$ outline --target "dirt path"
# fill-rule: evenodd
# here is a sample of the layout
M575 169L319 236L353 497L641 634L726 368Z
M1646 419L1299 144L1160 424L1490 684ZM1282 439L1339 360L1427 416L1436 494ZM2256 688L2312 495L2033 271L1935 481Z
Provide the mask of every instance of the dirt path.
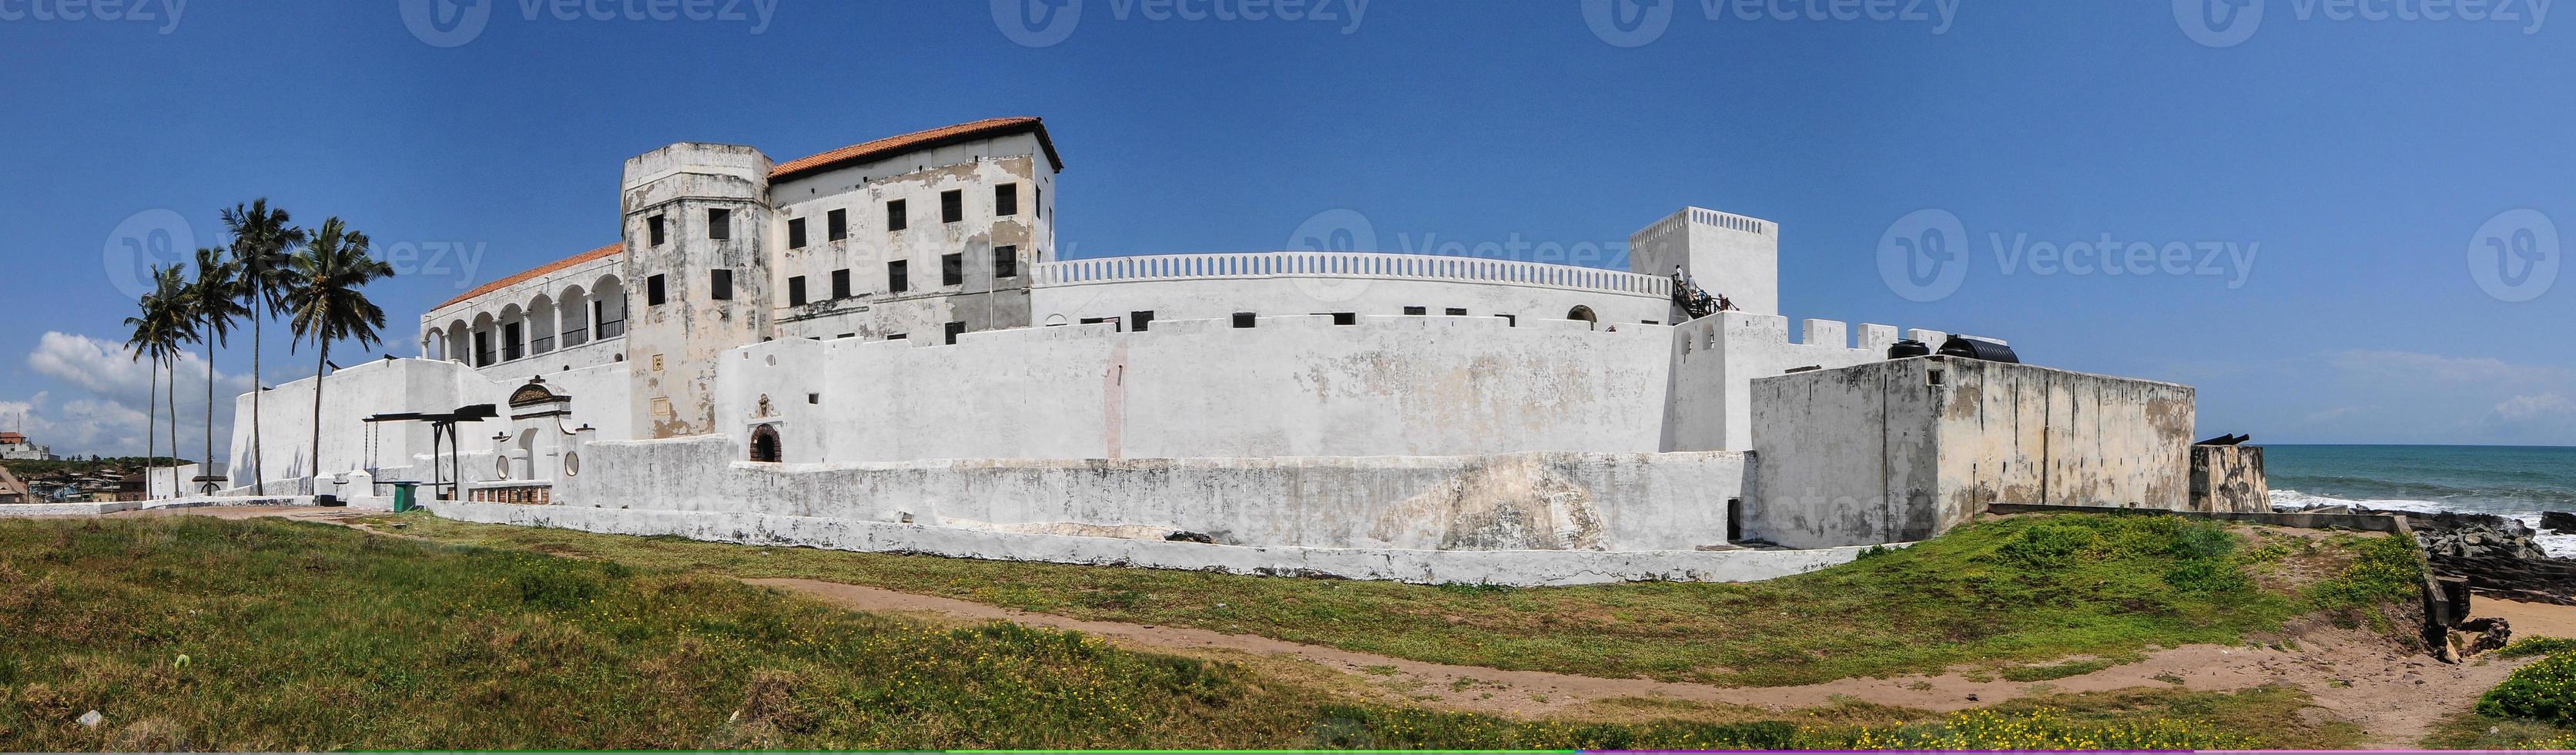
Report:
M2381 642L2342 630L2308 631L2293 650L2191 645L2151 653L2146 660L2047 682L1977 681L1964 674L1845 680L1788 687L1741 688L1436 664L1259 637L1188 628L1113 623L1017 611L967 601L805 579L754 579L746 582L794 591L857 610L911 614L946 621L1000 620L1092 633L1132 647L1207 656L1283 657L1350 674L1381 693L1448 709L1518 716L1563 715L1597 702L1621 698L1648 698L1785 710L1829 704L1837 697L1943 712L1982 706L2036 693L2105 691L2142 686L2180 686L2203 691L2242 690L2278 682L2307 689L2325 714L2361 725L2382 746L2412 746L2441 718L2464 707L2513 667L2505 662L2453 666L2384 649Z

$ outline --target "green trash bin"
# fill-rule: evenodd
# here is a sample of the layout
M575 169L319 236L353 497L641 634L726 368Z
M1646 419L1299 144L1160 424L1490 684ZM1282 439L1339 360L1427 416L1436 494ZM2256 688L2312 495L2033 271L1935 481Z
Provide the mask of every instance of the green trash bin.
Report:
M417 508L415 501L415 490L418 483L404 482L392 483L394 490L393 513L403 513L411 511Z

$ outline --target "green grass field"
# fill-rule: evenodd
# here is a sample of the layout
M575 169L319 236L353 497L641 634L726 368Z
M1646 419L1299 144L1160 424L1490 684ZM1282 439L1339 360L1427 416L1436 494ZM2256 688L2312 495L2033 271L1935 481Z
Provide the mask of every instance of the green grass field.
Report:
M1974 524L1926 543L1810 574L1748 584L1666 583L1519 589L1283 578L757 547L400 517L410 534L437 540L611 560L634 568L746 577L801 577L951 597L1078 618L1193 627L1257 635L1431 662L1591 675L1767 686L1908 673L1937 673L1956 664L1984 665L2035 682L2049 672L2016 668L2081 655L2121 659L2151 648L2196 643L2233 644L2321 608L2350 612L2369 620L2381 606L2415 600L2422 567L2416 548L2400 538L2348 534L2319 539L2276 531L2236 530L2174 517L2081 515L2011 518Z
M1623 722L1515 720L1360 703L1231 664L1127 651L1081 635L998 624L952 629L848 611L730 580L727 569L691 563L824 564L891 574L912 566L946 566L912 578L947 582L982 568L984 581L1044 597L1093 579L1147 591L1175 579L1196 599L1218 594L1297 598L1305 608L1270 608L1305 625L1380 606L1504 611L1524 619L1551 603L1608 612L1626 645L1681 659L1693 652L1747 653L1758 632L1700 642L1674 626L1641 633L1639 616L1679 614L1690 603L1787 600L1727 586L1656 585L1559 591L1465 590L773 550L520 531L585 540L596 559L563 559L513 547L461 546L388 538L317 523L170 518L0 522L0 750L696 748L1361 748L2324 747L2355 741L2350 727L2303 725L2292 715L2305 696L2283 688L2224 694L2155 690L2036 698L1950 716L1856 704L1780 714L1744 709L1650 709ZM2137 625L2168 639L2186 621L2236 621L2227 610L2290 613L2319 590L2266 591L2249 548L2229 547L2223 577L2189 565L2212 556L2189 556L2150 576L2166 589L2087 569L2094 586L2016 584L2009 598L2047 605L2092 639L2052 646L2032 624L1949 642L1957 659L1990 649L2036 657L2062 646L2113 644L2110 611L2079 610L2101 600L2167 617ZM2211 547L2138 518L2065 519L2091 535L2015 522L1972 530L1970 551L2046 560L2060 550ZM1877 557L1797 582L1842 602L1903 576L1949 591L1959 583L1907 560L1942 558L1948 542L1924 551ZM1818 631L1875 651L1865 619L1806 609ZM404 516L410 530L461 539L507 533ZM1765 674L1823 674L1835 661L1747 665ZM1411 620L1391 625L1399 648L1430 641ZM1932 663L1937 655L1907 652L1856 668ZM1453 627L1437 634L1503 643L1525 640ZM1324 634L1362 642L1371 629L1348 625ZM1879 616L1930 612L1924 601L1907 601ZM106 718L94 728L76 722L93 708ZM1571 625L1548 633L1562 644L1578 633Z

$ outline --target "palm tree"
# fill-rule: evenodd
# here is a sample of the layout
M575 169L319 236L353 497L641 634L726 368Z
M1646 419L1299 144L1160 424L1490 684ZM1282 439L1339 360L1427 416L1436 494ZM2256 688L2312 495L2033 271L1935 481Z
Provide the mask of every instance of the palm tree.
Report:
M182 342L190 338L190 326L187 314L186 287L177 266L163 268L157 267L151 272L156 288L138 302L140 310L139 316L126 318L125 324L133 330L128 345L136 359L151 357L154 368L152 395L147 396L147 448L145 472L148 481L150 466L157 457L157 438L153 437L161 405L152 402L159 392L160 375L165 367L175 370L175 356ZM175 419L172 424L173 457L175 457ZM175 492L178 488L175 465L172 471ZM175 394L175 371L171 390ZM175 415L175 401L170 404Z
M339 217L326 220L300 255L296 254L283 296L291 330L298 339L308 339L317 345L317 372L314 389L312 462L316 476L321 472L319 458L323 377L328 365L328 352L333 340L354 340L363 348L380 344L378 330L387 324L383 310L368 299L361 289L370 282L395 275L391 265L370 256L369 239L364 233L347 228Z
M240 287L244 284L240 266L225 257L226 249L200 248L196 253L197 277L188 292L193 318L197 327L197 336L207 347L205 463L211 468L213 458L212 449L213 424L215 412L215 348L229 345L229 332L236 320L250 318L253 312L241 303Z
M283 296L291 252L306 241L306 231L289 225L290 217L286 210L269 208L266 198L258 198L248 205L239 205L222 213L222 220L233 237L231 250L239 271L241 285L237 292L243 305L252 309L253 363L252 468L254 472L254 490L265 481L262 459L260 394L266 390L261 375L261 347L264 319L284 311Z

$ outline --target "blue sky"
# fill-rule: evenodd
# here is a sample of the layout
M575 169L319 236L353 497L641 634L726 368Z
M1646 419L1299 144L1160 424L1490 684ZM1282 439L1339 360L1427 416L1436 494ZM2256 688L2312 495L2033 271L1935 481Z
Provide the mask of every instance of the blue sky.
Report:
M2565 71L2576 70L2576 19L2552 22L2524 0L2501 4L2516 20L2422 19L2422 0L2369 0L2373 21L2306 0L2069 2L1720 3L1697 0L1473 2L1327 0L1302 6L1328 18L1241 18L1247 0L1067 0L1055 25L1011 35L987 2L582 0L561 18L554 2L495 0L480 31L407 25L404 1L240 2L138 0L150 19L66 18L71 0L0 0L0 222L0 413L28 412L31 432L71 453L140 451L144 373L113 349L130 306L121 240L221 243L218 208L266 195L310 224L332 215L420 256L370 293L393 314L388 349L410 356L420 311L479 282L614 241L622 159L680 139L755 144L780 161L885 135L996 115L1045 116L1063 153L1059 246L1071 256L1283 248L1297 227L1327 210L1357 210L1387 251L1516 241L1605 251L1593 264L1623 265L1626 234L1686 204L1778 220L1784 315L1994 334L2035 363L2196 384L2202 433L2247 432L2269 442L2576 443L2576 364L2563 333L2576 318L2576 280L2557 280L2553 222L2576 222L2576 157ZM1882 250L1950 216L1961 233L1942 250L1957 287L1940 296L1882 276ZM290 381L314 368L272 338L265 378ZM227 388L248 385L246 341L215 355ZM2192 4L2263 13L2216 29ZM204 399L181 396L182 438L197 438ZM2131 246L2187 250L2187 263L2127 259ZM2092 252L2107 236L2122 274L2108 274Z

